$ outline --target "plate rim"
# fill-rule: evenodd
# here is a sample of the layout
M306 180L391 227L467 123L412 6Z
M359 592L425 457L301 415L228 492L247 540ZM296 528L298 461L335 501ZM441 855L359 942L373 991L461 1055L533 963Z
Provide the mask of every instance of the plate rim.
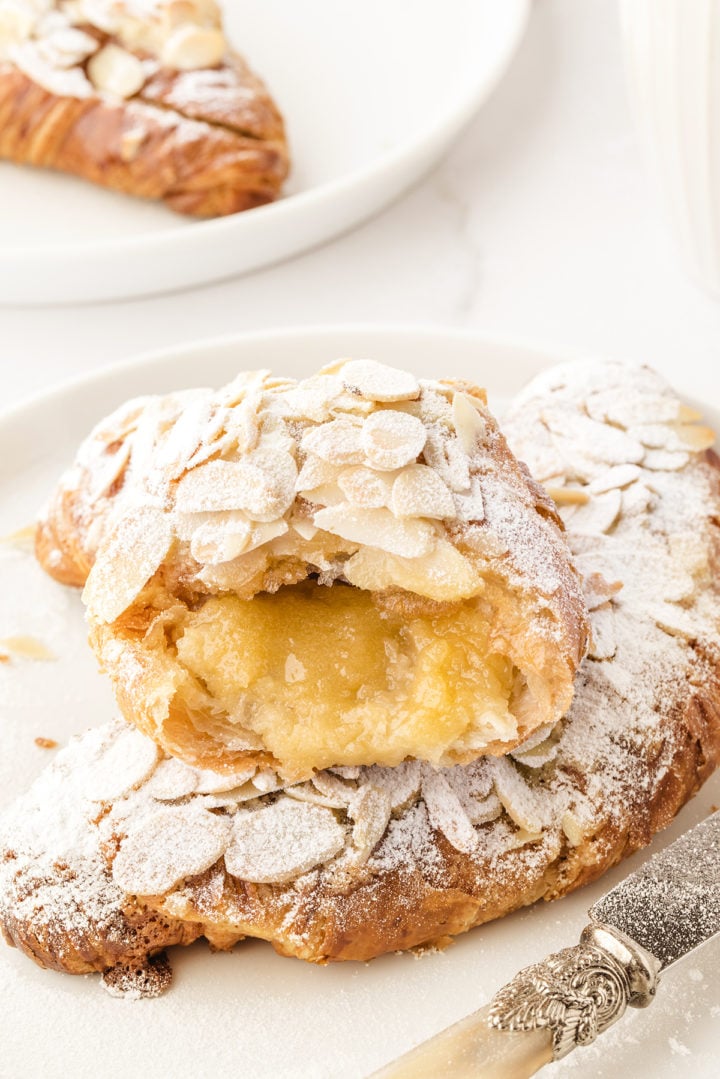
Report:
M320 341L342 335L355 336L385 336L397 339L415 337L426 342L451 340L464 345L524 353L541 363L560 364L578 359L567 347L510 334L485 333L481 328L461 328L432 323L342 321L295 324L283 327L264 327L196 338L162 347L135 352L96 368L60 379L38 390L22 396L16 401L0 407L0 428L21 418L21 414L75 390L79 390L136 372L150 365L160 367L192 352L228 348L232 346L290 340L300 335L316 337Z

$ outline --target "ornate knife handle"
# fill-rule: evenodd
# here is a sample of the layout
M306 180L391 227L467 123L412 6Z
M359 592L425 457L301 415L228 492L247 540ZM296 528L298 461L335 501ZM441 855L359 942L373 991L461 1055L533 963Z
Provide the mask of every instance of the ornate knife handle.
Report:
M579 1045L587 1045L622 1016L627 1006L646 1007L655 997L660 964L653 955L615 929L595 923L584 930L578 945L553 954L543 961L524 969L494 996L489 1005L437 1035L375 1074L374 1079L439 1079L445 1075L457 1079L525 1079L553 1060L559 1060Z
M553 954L542 962L524 969L494 996L489 1007L489 1025L500 1031L527 1031L546 1028L552 1033L553 1060L560 1060L576 1047L588 1045L623 1015L627 1006L642 1008L648 1006L655 996L660 964L651 954L615 929L597 924L584 928L580 944Z

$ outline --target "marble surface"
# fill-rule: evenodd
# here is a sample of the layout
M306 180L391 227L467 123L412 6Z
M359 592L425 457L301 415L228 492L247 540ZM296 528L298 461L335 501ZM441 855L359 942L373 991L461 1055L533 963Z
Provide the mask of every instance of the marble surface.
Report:
M527 33L507 76L443 164L405 196L374 220L326 246L268 270L189 293L115 304L43 309L0 308L2 403L7 404L65 378L138 352L212 335L285 325L351 321L443 324L548 346L562 355L601 355L651 362L700 398L720 400L720 305L688 279L671 244L644 170L626 98L615 5L605 0L536 0Z

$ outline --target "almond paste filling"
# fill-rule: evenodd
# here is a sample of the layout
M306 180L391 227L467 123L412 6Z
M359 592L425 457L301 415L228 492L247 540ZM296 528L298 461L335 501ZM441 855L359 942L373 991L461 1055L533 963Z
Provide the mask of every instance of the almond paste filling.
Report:
M438 761L449 747L479 748L496 739L513 739L518 725L508 707L520 676L508 657L493 650L487 616L476 599L444 604L420 603L417 612L402 610L369 591L337 583L329 587L307 580L272 593L260 593L249 600L230 595L208 598L198 610L185 612L174 633L178 660L233 722L260 735L266 750L300 773L335 765L398 764L409 756Z

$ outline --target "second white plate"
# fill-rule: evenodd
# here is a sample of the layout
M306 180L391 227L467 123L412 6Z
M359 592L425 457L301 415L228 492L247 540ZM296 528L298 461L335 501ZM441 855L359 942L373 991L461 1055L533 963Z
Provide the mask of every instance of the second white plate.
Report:
M294 168L285 196L275 204L209 223L184 220L162 206L99 189L75 178L0 162L0 303L67 303L114 299L174 290L244 272L297 253L357 224L397 196L437 161L499 79L515 49L527 18L530 0L445 0L441 10L435 0L365 0L362 4L349 0L247 0L225 4L229 37L266 81L286 118Z

